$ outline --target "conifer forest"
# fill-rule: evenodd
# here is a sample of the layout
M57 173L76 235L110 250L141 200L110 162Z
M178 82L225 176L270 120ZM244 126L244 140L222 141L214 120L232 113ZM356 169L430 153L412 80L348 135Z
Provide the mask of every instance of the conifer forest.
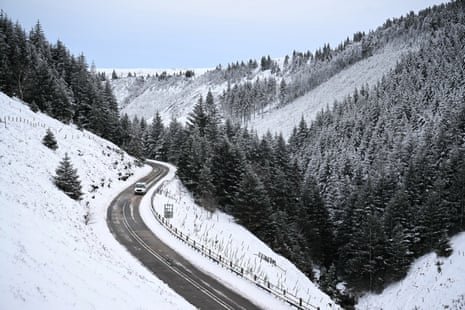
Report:
M354 302L336 290L336 284L344 280L353 292L380 291L389 284L402 279L415 259L431 251L445 257L451 254L449 238L465 230L465 1L457 0L396 19L389 19L378 29L367 34L357 33L334 49L327 45L315 52L294 52L285 58L283 68L269 56L214 69L209 76L229 82L227 89L216 98L210 91L198 96L185 124L173 117L169 123L164 123L160 114L130 117L119 112L119 107L111 88L111 80L118 76L107 76L88 65L84 55L73 56L62 42L47 42L40 22L28 33L3 12L0 16L0 90L10 96L15 96L30 104L31 109L43 112L65 123L72 123L113 142L140 160L151 159L169 162L177 167L177 175L203 208L226 212L273 249L290 260L312 280L315 268L320 270L319 287L344 306ZM247 120L261 113L272 102L284 107L353 63L369 56L371 52L388 41L417 39L418 48L404 56L376 85L354 89L351 95L320 112L314 120L301 119L288 140L278 133L258 134L247 126ZM257 69L274 72L269 78L245 81L240 78ZM191 78L194 72L186 72L184 78ZM292 78L281 79L284 74Z

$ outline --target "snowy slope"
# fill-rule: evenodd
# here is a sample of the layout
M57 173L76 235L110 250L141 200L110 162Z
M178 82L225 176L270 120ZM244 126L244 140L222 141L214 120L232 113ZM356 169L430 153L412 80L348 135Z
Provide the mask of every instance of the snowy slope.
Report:
M221 84L213 83L203 76L193 78L175 77L160 81L156 78L150 78L144 82L139 78L129 78L119 79L112 81L112 88L121 108L121 114L127 114L131 117L135 115L150 120L158 110L167 126L172 117L176 117L179 121L185 122L188 114L192 111L194 105L198 100L200 96L205 97L210 88L214 96L218 96L226 86L226 83Z
M253 274L265 279L287 292L299 297L310 304L325 309L338 309L337 305L288 260L274 252L245 228L235 223L232 217L219 211L211 213L195 204L192 198L175 174L175 167L165 164L171 169L163 184L159 189L154 189L150 192L157 190L154 200L155 209L159 214L163 214L164 204L172 204L174 208L174 216L171 220L171 224L192 240L196 240L197 244L203 244L226 259L244 268L244 274L253 279ZM141 202L141 214L144 221L154 232L159 237L201 269L219 279L227 285L266 309L289 309L290 306L279 300L250 282L223 268L203 256L174 237L162 226L155 219L150 209L150 201L151 193L148 193ZM259 257L260 253L273 259L276 264L270 263Z
M421 309L425 310L430 309L465 309L465 233L462 233L452 238L451 243L453 250L453 254L447 258L440 258L434 253L428 254L416 260L410 269L406 278L401 281L390 286L384 290L382 294L377 295L373 294L366 295L360 299L356 309L378 310L385 309Z
M393 68L400 59L402 55L415 49L414 47L397 44L390 44L372 56L356 63L334 76L305 95L295 100L289 104L281 108L273 109L259 117L252 119L248 126L256 130L260 136L264 134L269 130L273 133L277 131L281 131L284 137L288 138L292 132L293 128L297 125L303 116L308 122L314 119L319 111L332 106L335 101L339 101L352 94L356 88L360 89L363 86L367 85L371 86L377 83L389 70Z
M191 309L190 305L144 268L113 238L105 223L106 209L113 197L132 182L149 171L149 167L135 168L131 157L121 152L112 144L85 131L79 131L72 126L65 125L40 113L32 113L27 106L0 93L0 206L0 309ZM66 151L80 177L85 195L81 202L74 202L52 184L52 176ZM53 151L40 144L47 128L51 128L57 138L59 146L58 150ZM127 182L118 181L119 174L135 173ZM89 212L89 225L85 224L84 217ZM90 193L92 185L99 188Z
M143 78L142 76L121 78L115 80L111 80L112 89L121 110L121 114L127 114L132 118L133 116L144 117L149 122L158 110L166 126L174 116L181 122L185 122L189 114L201 95L205 99L206 94L210 90L215 98L218 98L227 87L227 82L215 72L204 69L196 69L196 75L190 79L183 76L172 76L162 80L155 77ZM253 71L251 75L244 78L240 81L251 80L258 78L262 79L271 75L270 70L262 71L258 68Z
M201 95L205 97L206 94L210 88L215 95L219 95L224 87L208 80L201 74L192 78L187 78L183 76L177 76L171 77L165 80L159 80L155 77L148 78L136 77L130 77L117 79L111 81L113 92L118 102L122 114L128 114L131 118L134 116L142 117L150 121L157 111L161 114L162 118L166 126L173 117L184 123L186 118Z
M286 139L303 116L309 121L314 119L317 113L322 109L332 105L335 100L340 100L353 93L354 89L367 85L372 85L379 81L389 70L393 68L403 55L418 48L417 43L407 44L401 41L393 41L381 49L376 51L374 55L352 65L308 93L283 107L268 108L263 114L251 120L247 125L262 134L269 130L273 132L281 131ZM173 116L183 123L201 94L205 96L210 88L216 99L226 88L228 83L216 81L214 75L200 71L194 78L174 77L164 81L159 81L155 78L148 79L134 78L123 78L111 81L113 90L123 113L127 113L131 117L135 115L149 119L159 110L166 125ZM270 70L264 71L257 69L249 76L243 77L242 82L271 76ZM278 63L282 64L282 59L278 59Z

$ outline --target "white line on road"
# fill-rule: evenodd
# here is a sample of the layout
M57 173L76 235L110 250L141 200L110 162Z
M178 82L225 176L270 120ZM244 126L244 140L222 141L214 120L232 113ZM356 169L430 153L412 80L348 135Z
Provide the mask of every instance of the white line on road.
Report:
M179 270L175 269L169 264L164 260L162 256L155 252L139 237L135 231L131 229L128 222L124 211L127 204L123 205L123 222L126 228L133 238L154 257L169 268L171 270L177 274L202 292L213 300L219 304L224 308L230 310L235 309L230 307L216 296L206 289L198 284L196 281L190 278L185 274Z

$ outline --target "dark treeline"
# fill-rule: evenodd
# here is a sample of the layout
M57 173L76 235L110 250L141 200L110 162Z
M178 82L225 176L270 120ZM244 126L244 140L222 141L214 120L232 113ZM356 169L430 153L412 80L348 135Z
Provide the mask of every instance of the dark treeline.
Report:
M150 74L137 76L136 72L128 72L126 76L128 78L138 78L142 80L142 81L146 79L148 80L153 78L158 80L160 81L168 79L175 77L180 77L191 78L195 76L195 71L191 70L185 70L187 71L182 71L171 73L171 74L166 71L162 71L161 73L156 73L152 75ZM123 77L123 75L118 76L118 75L114 69L111 74L111 79L114 80L118 79ZM105 75L103 74L103 78L105 78ZM101 74L103 73L99 73L97 74Z
M38 110L66 123L72 122L81 128L87 129L113 142L120 143L119 117L117 103L112 93L109 82L105 80L105 76L89 69L84 56L72 56L61 40L51 45L46 39L39 21L32 30L27 34L18 23L14 24L2 10L0 16L0 90L10 96L15 96L27 102L34 111Z

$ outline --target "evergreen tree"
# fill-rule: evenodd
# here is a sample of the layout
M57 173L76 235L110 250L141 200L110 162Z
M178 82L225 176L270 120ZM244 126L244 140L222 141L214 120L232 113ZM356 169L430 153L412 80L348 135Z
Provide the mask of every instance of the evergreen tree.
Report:
M200 205L207 209L212 211L216 209L216 202L214 192L215 194L215 187L213 183L213 175L210 168L211 164L208 160L204 164L199 173L198 189Z
M238 188L244 168L244 157L242 153L235 145L228 141L225 137L216 148L212 158L212 170L215 187L215 195L218 199L219 205L223 207L226 211L230 212L233 208L235 199L238 192Z
M444 230L438 241L435 249L438 256L447 257L448 257L452 254L453 250L450 245L449 243L449 239L447 234Z
M193 143L193 139L190 133L186 131L186 134L183 138L181 144L177 145L177 149L178 149L180 153L171 151L170 154L176 154L177 160L177 169L176 173L177 175L183 183L189 190L193 190L197 184L193 179L197 177L194 174L194 166L193 164L194 160Z
M287 102L287 98L288 94L286 81L282 78L279 87L279 102L281 105L285 105Z
M208 116L205 109L205 105L202 96L200 96L200 97L192 112L189 115L187 120L188 128L192 130L193 128L197 128L201 137L205 136L205 132L208 121Z
M334 264L331 264L331 265L322 276L322 278L320 281L320 286L322 290L334 299L337 297L338 291L336 287L338 280L337 282L336 268Z
M129 129L129 139L126 151L135 157L139 159L144 159L143 144L143 139L144 133L141 128L146 126L143 120L142 123L137 116L134 116Z
M118 79L118 76L115 70L113 70L112 73L111 79L114 80Z
M121 118L119 123L120 123L121 132L120 143L119 145L125 150L128 150L130 141L131 139L131 131L132 125L128 115L124 114Z
M304 235L313 259L327 267L329 267L334 260L333 231L328 212L320 195L315 181L309 178L304 185L304 191L302 195L302 200L299 215L300 226Z
M58 147L58 145L54 135L52 131L48 128L45 135L42 140L42 144L53 150L56 150Z
M207 117L207 122L205 130L207 135L208 140L212 143L216 143L218 139L220 122L221 122L219 113L215 103L214 104L214 99L212 94L210 90L209 90L206 97L205 104L205 110Z
M165 134L165 129L160 115L158 111L157 112L153 119L151 125L146 132L144 142L144 152L146 157L151 159L155 159L159 160L164 157L163 154L163 149Z
M112 91L110 82L107 80L105 80L105 86L103 92L103 100L107 106L108 110L105 121L106 125L103 131L103 135L102 136L117 144L121 143L121 130L119 122L120 117L119 112L117 100L114 96Z
M49 44L45 37L40 21L37 21L37 22L29 34L29 40L32 44L36 51L44 61L49 61L51 57Z
M194 192L194 194L198 194L200 189L199 184L202 169L208 160L208 149L207 142L204 137L201 136L198 128L194 128L187 137L184 143L181 147L177 173L188 189Z
M411 213L412 208L409 203L407 195L404 188L400 188L394 195L387 207L384 218L384 229L387 240L386 241L386 261L388 270L387 275L389 281L395 280L399 279L405 275L412 259L413 254L412 249L414 241L414 235L412 229L414 219L414 215Z
M81 184L77 174L77 169L74 169L70 161L70 159L67 153L65 153L65 156L56 170L56 174L54 177L54 181L55 185L71 198L75 200L80 200L82 195L81 188Z
M164 148L166 151L166 156L165 160L174 164L178 166L179 159L181 155L181 148L180 146L184 145L186 137L186 132L182 126L182 124L178 122L174 117L170 122L167 130L167 134L165 135L164 144Z
M270 202L265 188L258 177L253 171L251 167L247 165L244 170L238 189L233 208L231 212L236 218L238 222L243 225L258 237L264 241L270 241L274 232L267 231L267 226L269 226L269 217L271 213Z

